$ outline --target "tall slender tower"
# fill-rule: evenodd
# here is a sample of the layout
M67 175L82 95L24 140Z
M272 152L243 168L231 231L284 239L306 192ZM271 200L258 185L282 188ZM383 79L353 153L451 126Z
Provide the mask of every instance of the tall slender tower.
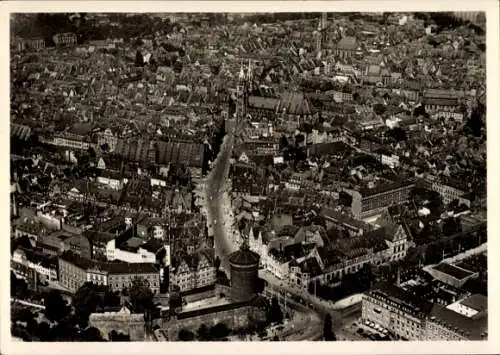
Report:
M242 65L240 70L238 86L237 87L237 103L236 112L237 118L241 119L242 118L246 118L247 113L248 101L248 92L252 86L253 76L252 62L249 60L247 68Z
M323 50L323 47L326 42L326 38L327 18L327 13L325 12L323 13L322 13L318 23L318 35L316 41L316 50L318 54L319 58L320 57Z

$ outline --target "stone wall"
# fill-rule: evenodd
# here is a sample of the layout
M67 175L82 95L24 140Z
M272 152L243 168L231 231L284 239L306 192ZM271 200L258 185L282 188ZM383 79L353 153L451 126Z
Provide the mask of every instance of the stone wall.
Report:
M90 315L89 320L89 325L99 329L104 339L109 339L109 333L113 330L124 333L129 335L131 341L144 341L145 337L145 328L144 315L140 314L127 314L95 313Z
M174 318L163 325L168 334L168 338L172 340L177 340L179 331L185 329L196 333L200 326L204 324L209 328L219 323L223 323L230 329L244 328L248 326L256 320L264 320L265 316L264 312L253 306L247 305L243 305L243 306L218 312L208 313L183 319L178 319Z
M204 299L210 298L215 296L219 296L222 292L226 297L230 297L230 287L221 285L220 284L216 284L214 288L210 290L205 291L192 294L183 296L182 298L188 303L195 302Z

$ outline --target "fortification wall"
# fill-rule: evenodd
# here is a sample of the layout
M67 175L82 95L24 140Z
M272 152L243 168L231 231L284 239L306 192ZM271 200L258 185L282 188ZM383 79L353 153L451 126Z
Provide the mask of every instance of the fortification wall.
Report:
M95 327L100 330L101 334L105 339L109 340L109 333L113 330L124 333L129 335L131 341L144 341L145 337L145 327L144 316L136 314L130 315L122 314L118 315L100 314L91 314L89 318L89 325Z
M181 329L185 329L196 333L200 326L204 324L209 328L219 323L223 323L230 329L244 328L248 326L255 320L262 320L266 318L264 312L252 306L243 306L236 309L231 309L219 312L209 313L184 319L180 319L173 318L163 326L168 333L169 339L176 340L178 339L178 334Z
M183 296L183 299L188 303L195 302L203 299L210 298L215 296L219 296L222 292L226 297L230 297L230 287L217 284L216 284L214 288L214 289L189 295Z

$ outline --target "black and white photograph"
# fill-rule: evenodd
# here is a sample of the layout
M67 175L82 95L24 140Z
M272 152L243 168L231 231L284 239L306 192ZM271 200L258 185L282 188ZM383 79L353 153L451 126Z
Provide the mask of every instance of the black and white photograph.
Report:
M11 342L364 342L369 347L380 342L494 341L488 331L488 245L487 146L487 24L491 15L485 11L378 11L314 11L266 12L264 1L251 12L197 12L194 6L178 12L69 11L13 12L9 13L9 149L9 202L10 234L4 249L9 250L10 332Z

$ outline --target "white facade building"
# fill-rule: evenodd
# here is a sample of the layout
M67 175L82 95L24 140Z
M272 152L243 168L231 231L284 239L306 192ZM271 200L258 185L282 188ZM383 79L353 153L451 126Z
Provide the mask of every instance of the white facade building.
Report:
M106 248L106 256L109 261L118 260L130 263L156 263L156 254L139 247L138 252L132 252L123 250L116 248L116 244L115 239L108 241Z

